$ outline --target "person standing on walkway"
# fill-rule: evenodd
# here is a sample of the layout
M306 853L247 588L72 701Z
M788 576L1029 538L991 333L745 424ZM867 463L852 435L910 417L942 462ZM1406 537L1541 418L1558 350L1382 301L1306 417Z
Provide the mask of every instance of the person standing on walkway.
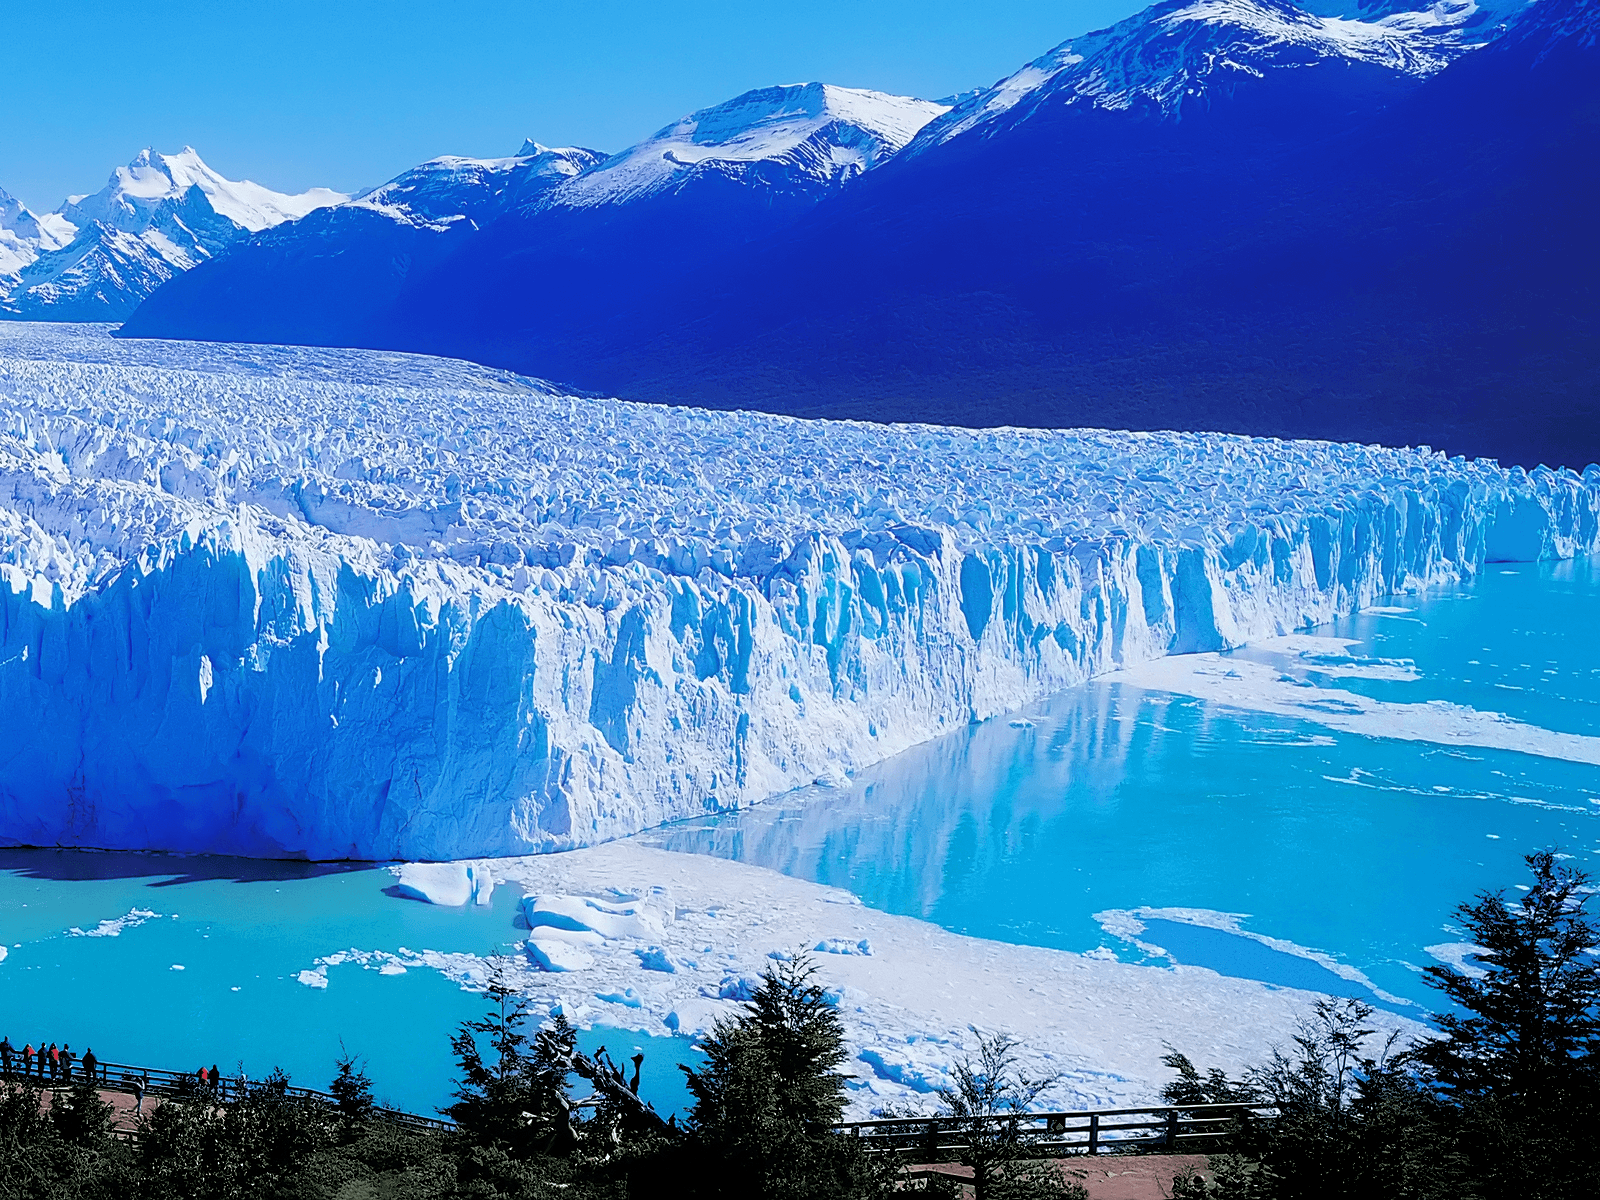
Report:
M53 1081L59 1077L60 1067L60 1052L55 1043L51 1042L48 1053L49 1078Z
M22 1074L25 1079L31 1075L33 1065L34 1051L31 1042L25 1044L22 1054Z
M7 1034L0 1042L0 1072L3 1072L4 1077L10 1079L12 1072L12 1064L14 1048Z
M74 1057L70 1050L70 1044L63 1044L61 1055L62 1076L65 1081L70 1083L73 1073L73 1065Z
M93 1082L97 1077L98 1061L94 1055L91 1047L85 1050L82 1060L82 1067L86 1077Z
M143 1075L129 1077L128 1081L136 1101L134 1112L136 1116L142 1116L142 1105L146 1088L146 1082Z

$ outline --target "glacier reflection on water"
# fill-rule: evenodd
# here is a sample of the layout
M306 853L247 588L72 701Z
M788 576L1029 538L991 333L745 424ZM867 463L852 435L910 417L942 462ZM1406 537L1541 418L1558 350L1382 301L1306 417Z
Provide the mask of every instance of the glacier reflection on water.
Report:
M745 811L675 825L642 837L665 847L727 857L850 889L870 904L978 936L1085 951L1106 947L1125 959L1166 961L1133 943L1166 951L1170 958L1287 986L1322 987L1412 1010L1437 1002L1417 971L1453 940L1451 909L1480 889L1519 882L1522 853L1550 845L1592 863L1600 827L1600 769L1584 763L1335 732L1317 724L1102 681L927 744L861 774L846 789L810 788ZM1502 713L1540 727L1581 734L1600 732L1600 575L1592 563L1490 565L1466 592L1404 598L1316 633L1359 640L1356 653L1416 661L1416 679L1317 678L1317 683L1403 703L1442 702ZM1165 913L1133 938L1116 916L1146 906Z

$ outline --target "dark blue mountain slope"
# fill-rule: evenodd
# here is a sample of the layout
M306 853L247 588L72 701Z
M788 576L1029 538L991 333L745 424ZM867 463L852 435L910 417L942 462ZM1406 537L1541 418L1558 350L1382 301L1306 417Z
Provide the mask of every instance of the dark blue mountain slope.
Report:
M644 297L554 345L526 327L436 346L641 398L835 416L999 424L1209 428L1265 434L1420 443L1519 462L1579 465L1600 457L1600 248L1593 198L1600 193L1600 71L1591 6L1541 0L1521 34L1465 58L1378 110L1309 75L1271 78L1173 120L1063 106L986 138L966 134L889 164L773 239L677 280L670 294ZM441 329L437 311L422 305L413 337ZM430 280L430 296L448 295L448 278Z
M356 335L301 321L295 341L341 340L458 355L642 399L880 420L1197 429L1419 443L1514 461L1582 464L1600 455L1597 235L1592 216L1600 143L1593 3L1538 0L1488 49L1465 48L1488 35L1483 12L1439 8L1367 24L1320 20L1279 0L1169 0L1128 23L1064 46L927 125L903 151L865 174L793 197L758 164L732 172L688 171L689 185L633 203L516 205L409 270ZM166 285L128 324L139 333L252 338L271 321L215 301L240 251ZM268 276L251 304L281 308L282 280Z

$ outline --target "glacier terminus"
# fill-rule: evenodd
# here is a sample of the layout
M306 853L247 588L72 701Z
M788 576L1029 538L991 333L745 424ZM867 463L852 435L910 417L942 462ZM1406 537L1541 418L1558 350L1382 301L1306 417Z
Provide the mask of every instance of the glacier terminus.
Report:
M1485 562L1568 557L1600 548L1600 469L1525 471L1428 451L1205 434L887 426L656 406L569 395L536 380L458 362L393 353L113 340L106 326L0 325L0 715L5 728L0 843L328 858L442 860L581 847L849 774L912 745L1118 668L1301 630L1400 592L1470 578Z

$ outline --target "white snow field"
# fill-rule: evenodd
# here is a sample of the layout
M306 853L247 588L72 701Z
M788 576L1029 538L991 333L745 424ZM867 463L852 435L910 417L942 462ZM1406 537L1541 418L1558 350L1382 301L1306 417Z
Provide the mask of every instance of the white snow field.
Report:
M1508 470L1426 452L1213 435L958 429L818 422L570 397L538 382L451 361L382 353L112 340L104 326L0 325L0 729L0 839L15 843L409 860L519 855L590 844L847 774L942 732L1010 710L1099 673L1298 631L1401 591L1460 579L1484 561L1566 556L1596 548L1600 471Z
M1319 996L1180 964L1167 968L1121 963L1107 947L1086 955L962 936L926 922L865 907L850 893L727 860L660 850L631 839L566 854L496 861L496 873L525 890L526 941L500 960L406 948L353 947L321 956L296 977L309 988L341 987L341 971L357 967L388 973L433 969L469 988L481 988L495 975L523 994L535 1016L561 1011L578 1026L602 1025L652 1034L708 1032L719 1018L736 1017L772 961L807 949L847 1034L850 1115L862 1119L886 1108L932 1110L956 1063L976 1052L979 1036L1002 1031L1016 1039L1022 1068L1034 1078L1057 1077L1039 1106L1074 1109L1159 1103L1160 1086L1171 1076L1159 1063L1169 1042L1203 1065L1240 1072L1272 1044L1287 1044ZM1377 1030L1420 1035L1420 1021L1381 1009L1370 1022ZM1336 960L1311 954L1331 969L1365 979ZM1300 948L1265 938L1274 948L1297 953Z

